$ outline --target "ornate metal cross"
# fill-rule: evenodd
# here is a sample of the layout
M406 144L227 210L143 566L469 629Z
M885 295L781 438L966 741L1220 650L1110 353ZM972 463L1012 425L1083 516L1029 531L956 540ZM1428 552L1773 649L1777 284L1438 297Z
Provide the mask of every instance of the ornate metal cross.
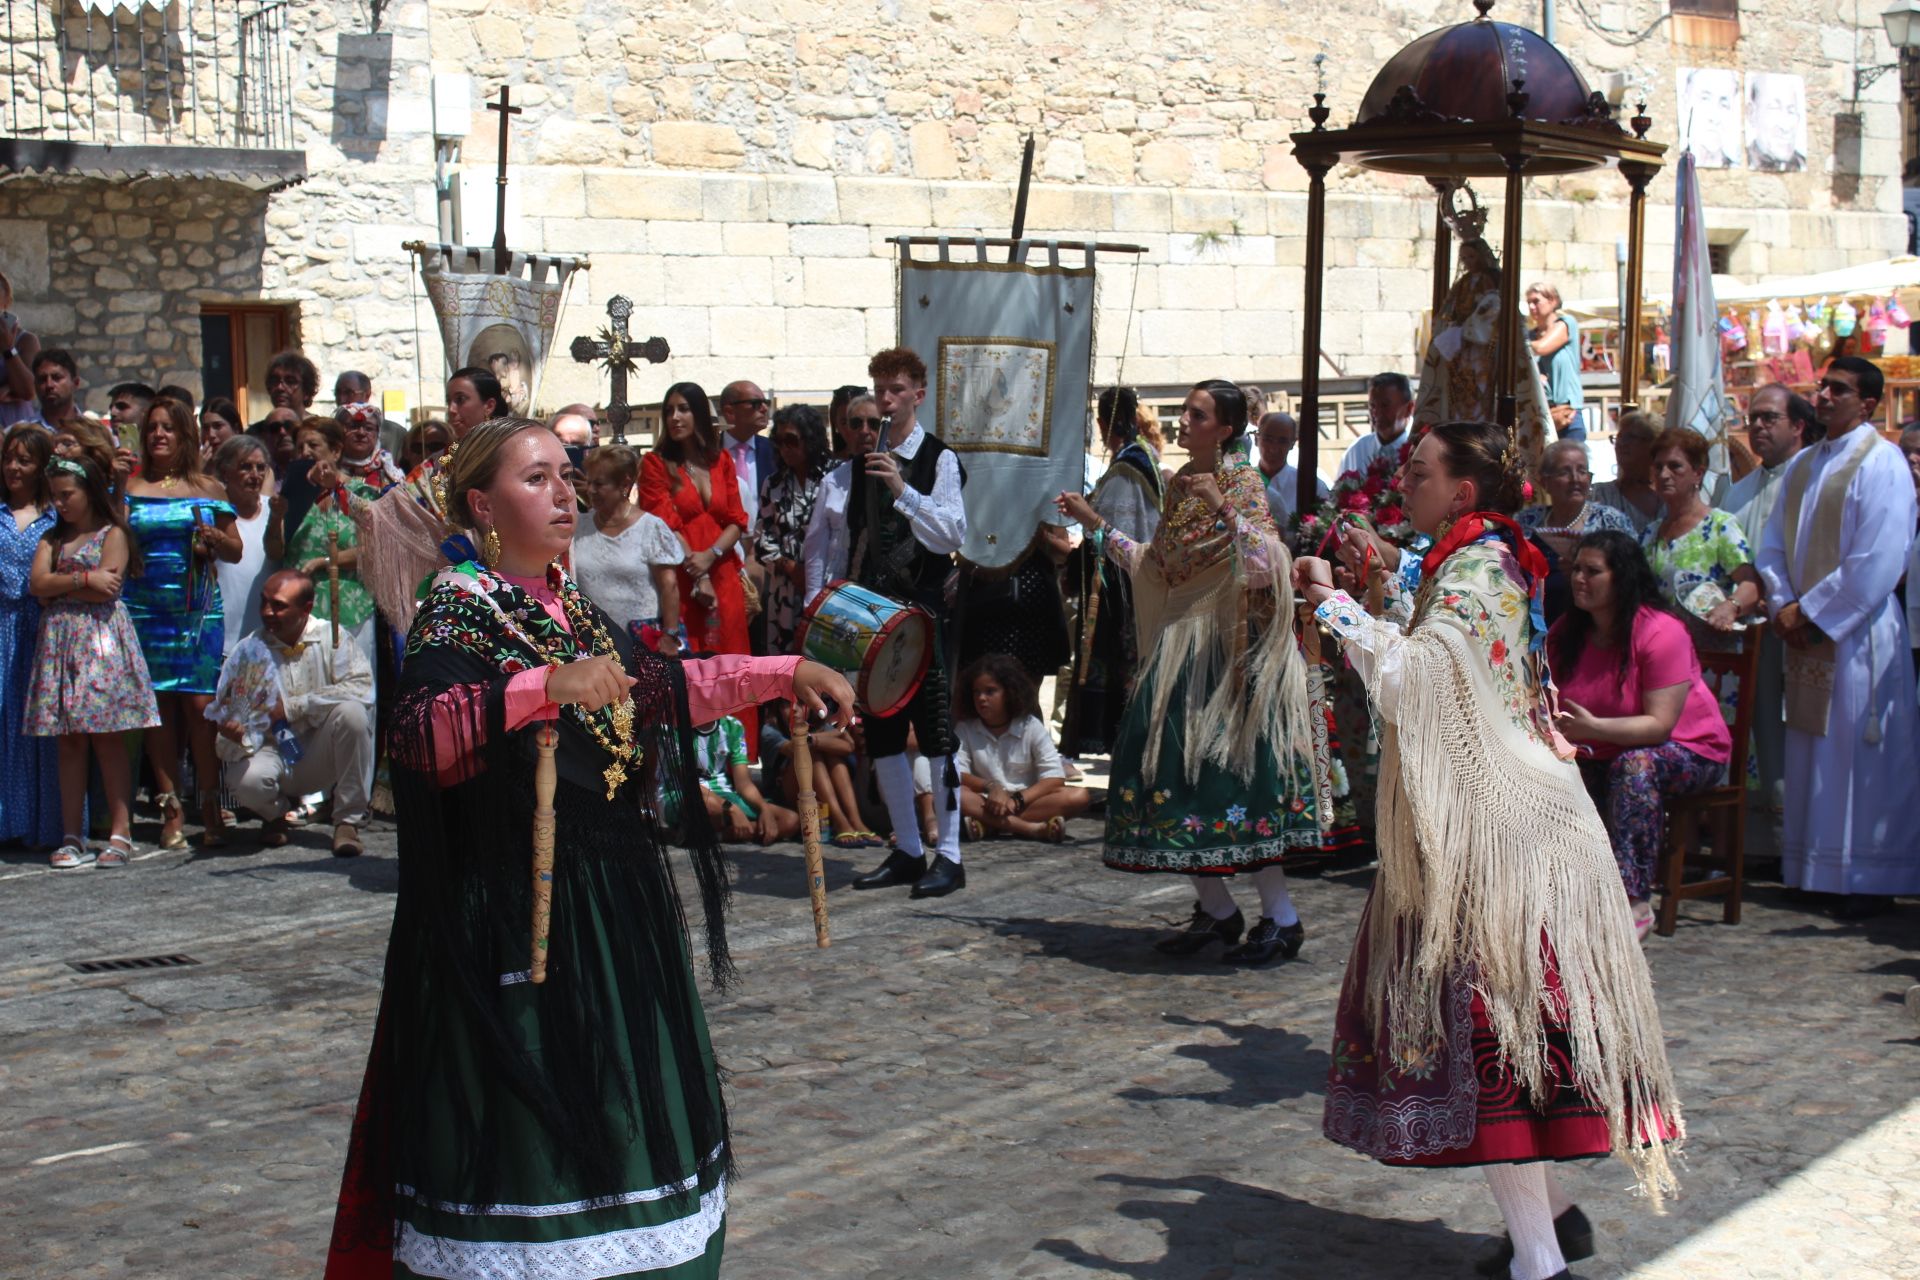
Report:
M493 246L495 258L495 274L507 275L510 256L507 246L505 226L508 173L508 151L511 117L523 113L523 108L511 105L509 86L503 84L500 89L498 102L485 103L487 110L500 112L496 184L496 224Z
M653 364L665 363L671 353L666 339L656 336L642 342L630 341L628 325L634 306L626 297L617 295L606 305L610 323L597 338L578 336L570 346L570 354L576 362L587 364L602 362L610 375L611 391L607 412L614 431L612 443L626 444L625 428L631 417L627 385L628 375L636 370L635 358L640 357Z

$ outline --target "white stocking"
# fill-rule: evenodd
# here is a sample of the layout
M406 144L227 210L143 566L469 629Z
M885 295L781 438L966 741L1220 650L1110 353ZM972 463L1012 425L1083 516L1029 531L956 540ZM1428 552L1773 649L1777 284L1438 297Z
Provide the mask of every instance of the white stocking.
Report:
M1299 916L1290 896L1283 868L1277 864L1262 868L1254 873L1252 877L1261 899L1261 915L1271 919L1284 928L1299 922Z
M1217 876L1192 876L1199 903L1215 921L1229 919L1237 909L1235 903L1222 878Z
M962 815L955 792L948 786L947 775L951 757L942 755L928 758L939 843L938 853L957 864L961 862L960 827Z
M1562 1188L1553 1166L1549 1164L1541 1164L1550 1210L1556 1221L1570 1210L1575 1207Z
M908 755L901 753L877 758L871 762L891 822L894 842L903 854L916 859L925 856L914 800L914 782L912 765Z
M1546 1166L1540 1163L1487 1165L1483 1171L1506 1223L1515 1254L1510 1268L1512 1280L1549 1280L1567 1268L1556 1237L1545 1181Z

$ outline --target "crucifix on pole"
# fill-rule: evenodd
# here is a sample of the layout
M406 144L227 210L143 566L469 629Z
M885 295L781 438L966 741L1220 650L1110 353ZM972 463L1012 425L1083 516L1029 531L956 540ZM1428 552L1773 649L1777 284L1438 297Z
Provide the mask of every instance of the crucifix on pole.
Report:
M522 113L524 108L510 105L510 87L503 84L499 90L499 101L486 103L487 110L500 112L497 167L496 222L493 244L496 275L508 274L510 259L505 230L508 153L511 117Z
M612 443L626 444L625 428L631 417L627 383L628 375L636 370L635 357L643 358L654 365L665 362L671 353L667 340L656 336L642 342L630 341L628 325L633 309L632 301L616 294L608 303L607 310L610 322L597 338L578 336L569 347L574 361L585 364L602 362L610 375L611 389L607 413L613 429Z

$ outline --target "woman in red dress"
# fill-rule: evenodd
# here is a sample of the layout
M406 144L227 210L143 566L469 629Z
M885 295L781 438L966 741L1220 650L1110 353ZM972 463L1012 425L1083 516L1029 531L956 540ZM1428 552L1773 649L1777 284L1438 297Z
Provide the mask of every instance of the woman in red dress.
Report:
M670 387L663 401L663 428L654 448L643 458L639 485L641 506L667 523L683 541L686 561L676 569L689 650L704 652L746 654L750 652L740 543L748 524L733 463L721 444L708 396L699 385L686 381ZM757 760L757 715L749 708L742 716L749 756Z

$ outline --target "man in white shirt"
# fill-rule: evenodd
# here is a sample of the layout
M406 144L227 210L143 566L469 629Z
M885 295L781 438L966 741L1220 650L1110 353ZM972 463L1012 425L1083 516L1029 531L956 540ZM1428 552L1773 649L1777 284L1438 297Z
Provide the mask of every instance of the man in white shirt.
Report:
M1759 548L1780 493L1788 462L1805 447L1826 437L1811 403L1778 382L1755 391L1748 405L1748 441L1760 465L1725 491L1718 505L1738 519L1751 547ZM1785 746L1785 648L1776 629L1769 628L1762 636L1755 692L1754 739L1761 789L1762 821L1750 825L1750 830L1772 834L1775 824L1773 817L1783 802L1781 792Z
M730 383L720 392L719 403L721 416L727 424L722 443L733 462L748 526L742 537L743 548L750 541L759 517L761 488L777 468L777 454L765 433L770 422L770 399L756 383L742 380Z
M1266 486L1267 501L1276 523L1284 535L1289 521L1297 508L1300 487L1297 467L1289 461L1298 437L1298 425L1293 416L1284 412L1264 414L1258 421L1257 446L1257 464ZM1324 502L1330 495L1329 487L1316 476L1315 481L1317 498Z
M1892 895L1920 893L1920 852L1908 806L1920 759L1916 743L1915 682L1905 619L1892 595L1906 567L1916 524L1916 491L1902 452L1879 436L1872 422L1885 386L1881 370L1859 357L1838 357L1826 368L1813 401L1828 438L1804 449L1790 461L1756 561L1775 625L1788 649L1782 880L1790 887L1837 896L1840 914L1854 919L1886 908Z
M871 406L862 399L848 404L849 461L831 471L816 503L804 543L809 599L821 584L843 576L891 599L921 607L935 620L935 650L919 690L898 714L865 719L865 744L893 826L894 848L876 870L853 881L857 890L912 884L914 897L943 896L966 885L959 841L960 817L946 656L952 641L943 587L965 537L964 474L957 455L918 423L917 413L926 396L927 370L917 352L897 347L875 355L868 366L875 390ZM913 766L905 752L910 729L931 767L939 848L929 867L914 808ZM869 445L873 408L885 421L884 435Z
M1341 473L1354 472L1364 473L1382 451L1404 443L1416 405L1409 380L1404 374L1386 372L1373 375L1368 382L1368 410L1371 432L1355 441L1345 454L1341 466Z
M313 616L315 586L312 577L292 569L272 574L261 589L261 627L257 633L277 669L283 701L276 718L286 720L301 754L290 762L272 733L249 732L236 718L221 721L219 728L226 783L235 805L261 815L266 843L285 844L288 811L299 796L321 791L331 797L334 826L331 849L336 856L356 856L362 852L358 829L365 821L374 765L373 672L365 656L343 630L340 646L332 644L330 622ZM248 659L245 643L226 659L229 667Z

